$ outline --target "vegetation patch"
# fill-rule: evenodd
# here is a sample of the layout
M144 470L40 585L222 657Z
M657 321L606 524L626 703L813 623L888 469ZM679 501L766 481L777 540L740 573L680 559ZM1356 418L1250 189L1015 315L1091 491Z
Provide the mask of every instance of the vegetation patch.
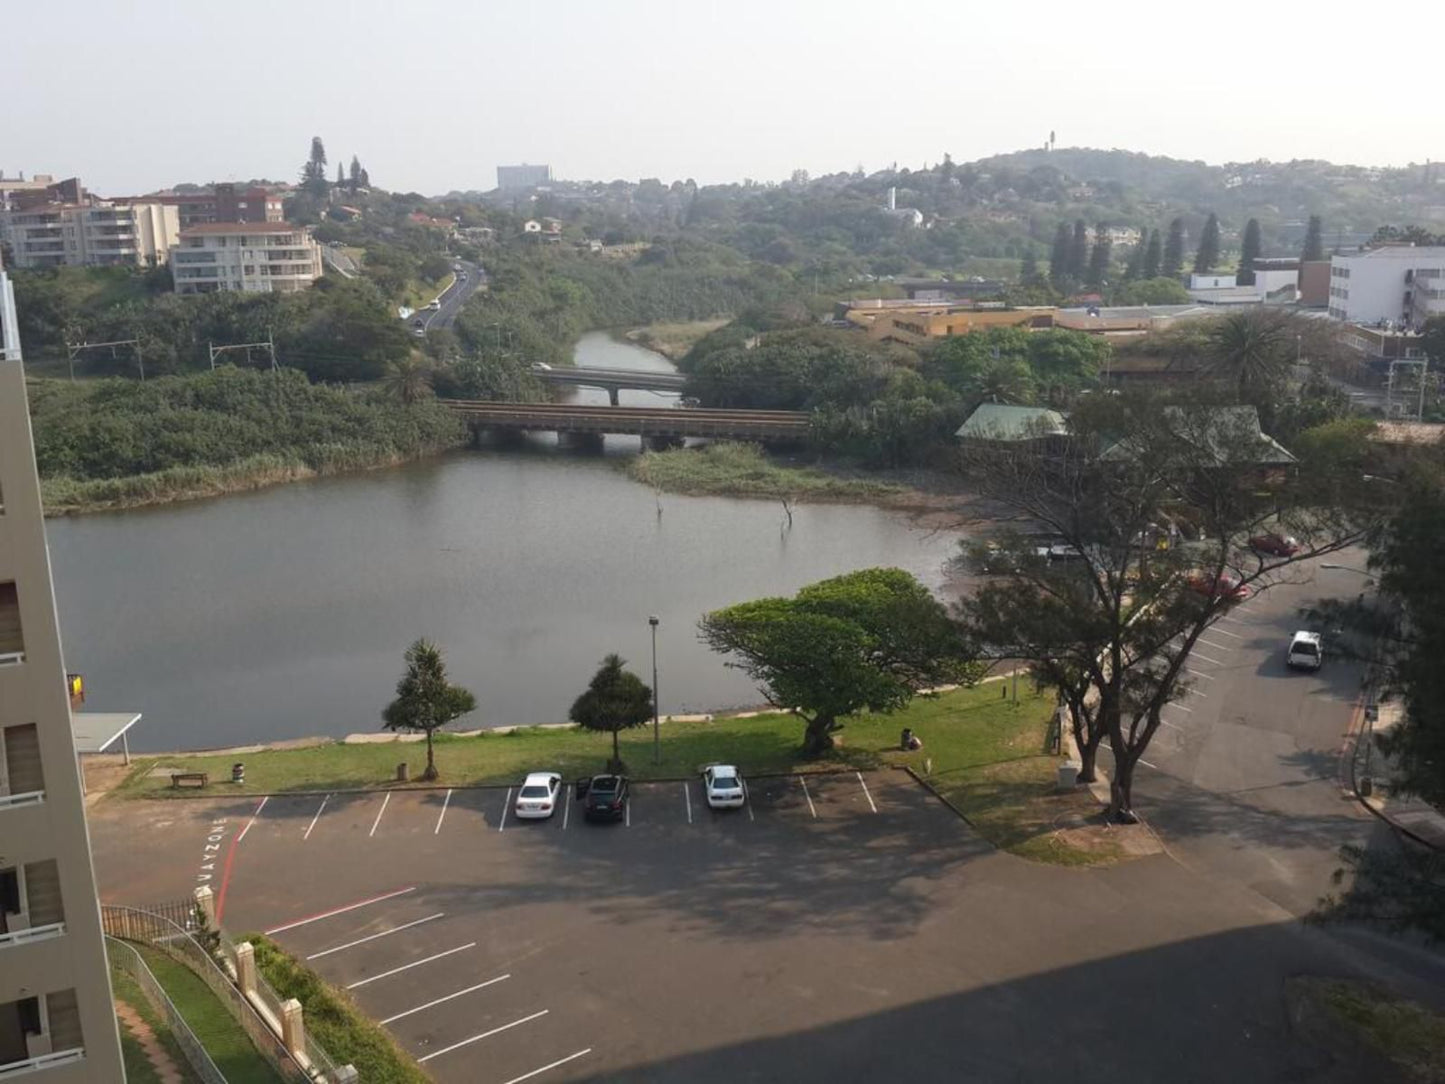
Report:
M905 487L867 479L838 477L816 468L780 466L771 461L757 445L723 442L692 448L646 453L628 462L627 471L634 480L660 490L682 494L770 498L804 502L874 503L900 499L909 492Z
M634 343L662 354L673 361L677 361L689 352L703 337L725 325L728 321L723 318L716 319L678 322L658 322L628 331L625 337Z
M120 968L112 966L110 972L112 991L115 1000L132 1008L151 1029L161 1047L181 1071L183 1084L199 1083L170 1027L152 1006L139 984ZM152 1064L139 1040L121 1022L119 1030L127 1084L164 1084L156 1067Z
M244 938L253 944L259 971L283 999L295 998L302 1004L308 1031L338 1064L350 1064L357 1070L358 1078L368 1084L429 1084L430 1078L381 1026L371 1021L346 993L328 984L318 975L266 937L256 934Z
M1305 1007L1325 1015L1323 1034L1339 1029L1398 1070L1411 1084L1440 1084L1445 1081L1445 1014L1413 1001L1401 998L1376 984L1346 979L1315 977L1299 977L1289 980L1290 994Z

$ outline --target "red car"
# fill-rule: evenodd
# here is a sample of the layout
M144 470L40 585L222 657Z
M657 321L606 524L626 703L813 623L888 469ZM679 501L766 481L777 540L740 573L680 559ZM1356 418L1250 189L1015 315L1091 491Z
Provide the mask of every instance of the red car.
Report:
M1292 536L1268 533L1250 538L1249 543L1250 547L1258 552L1279 557L1291 557L1297 554L1302 548L1299 542Z
M1217 580L1210 572L1195 572L1187 578L1186 583L1190 590L1209 598L1220 597L1231 603L1243 602L1252 597L1251 587L1242 583L1235 577L1227 573L1220 575Z

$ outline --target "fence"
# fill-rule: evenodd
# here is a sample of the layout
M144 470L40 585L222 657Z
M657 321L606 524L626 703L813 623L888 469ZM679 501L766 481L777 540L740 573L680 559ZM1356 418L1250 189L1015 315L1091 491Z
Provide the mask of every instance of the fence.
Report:
M181 1048L189 1064L204 1084L228 1084L226 1080L140 955L132 946L115 937L106 936L107 955L113 965L136 981L154 1009L161 1014Z
M212 952L202 945L192 933L156 911L102 904L102 922L105 932L113 937L151 945L181 962L202 978L246 1032L258 1050L277 1070L285 1081L308 1082L315 1078L303 1070L289 1054L276 1031L267 1023L221 968ZM319 1055L311 1064L330 1071L334 1063L319 1050ZM215 936L200 929L198 910L192 905L191 921L196 922L196 933L202 937ZM179 904L156 909L184 915L186 910ZM278 1031L281 1017L278 1012L275 1017ZM313 1044L308 1040L308 1055Z

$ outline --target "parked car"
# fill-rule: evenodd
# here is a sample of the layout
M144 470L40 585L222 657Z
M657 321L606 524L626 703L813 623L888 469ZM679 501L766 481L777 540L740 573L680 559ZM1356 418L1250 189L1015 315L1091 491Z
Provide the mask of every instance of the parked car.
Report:
M439 299L434 299L427 304L426 309L430 311L436 311L441 308Z
M561 774L553 772L535 772L527 775L517 795L514 810L515 816L520 819L544 819L552 816L557 806L562 782Z
M705 795L709 807L716 809L723 808L741 808L745 803L746 794L743 779L735 766L718 764L709 766L703 770L702 776Z
M1296 669L1318 670L1322 664L1322 637L1320 633L1302 630L1294 633L1287 653L1286 662L1289 667Z
M1208 598L1220 597L1232 603L1244 602L1253 596L1250 587L1240 582L1239 578L1227 573L1222 574L1216 579L1211 572L1198 571L1189 575L1186 582L1189 589Z
M423 318L418 317L412 321L412 325L414 328L421 329L425 327L425 322Z
M584 801L584 814L587 820L621 820L625 815L630 789L628 778L622 775L609 774L593 776L588 784Z
M1291 557L1298 553L1302 548L1300 544L1294 537L1275 533L1267 533L1250 538L1249 545L1255 551L1269 555L1283 557Z

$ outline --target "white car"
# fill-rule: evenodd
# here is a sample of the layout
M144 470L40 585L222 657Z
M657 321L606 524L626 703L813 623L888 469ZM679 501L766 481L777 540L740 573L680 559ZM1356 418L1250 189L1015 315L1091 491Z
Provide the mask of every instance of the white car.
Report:
M1287 654L1286 662L1289 667L1297 669L1318 670L1322 663L1322 638L1320 633L1301 630L1296 632L1291 641Z
M702 771L704 792L710 808L741 808L745 802L746 793L742 777L734 765L710 765Z
M515 816L520 819L543 819L551 817L558 805L562 781L561 775L554 772L538 772L528 774L518 792L514 810Z

